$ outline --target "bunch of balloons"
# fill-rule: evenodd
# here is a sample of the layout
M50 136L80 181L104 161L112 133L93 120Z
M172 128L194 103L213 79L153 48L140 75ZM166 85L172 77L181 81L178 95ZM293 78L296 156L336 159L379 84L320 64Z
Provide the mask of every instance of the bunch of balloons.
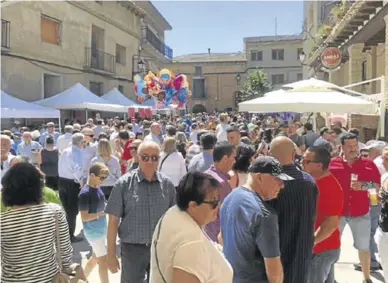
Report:
M190 95L189 86L186 75L182 74L176 77L169 69L163 69L156 74L150 72L143 78L139 75L134 76L134 90L138 100L141 103L152 98L156 98L159 105L163 105L167 107L170 105L176 105L180 108L184 108L187 101L187 97Z

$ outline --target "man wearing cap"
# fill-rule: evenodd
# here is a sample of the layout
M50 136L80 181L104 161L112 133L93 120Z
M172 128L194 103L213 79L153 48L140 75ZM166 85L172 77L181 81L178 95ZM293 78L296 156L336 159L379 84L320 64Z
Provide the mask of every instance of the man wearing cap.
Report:
M274 208L278 216L281 257L284 270L284 283L306 283L311 265L315 237L314 236L314 223L316 214L318 191L317 187L313 178L308 174L299 170L295 164L295 147L293 142L287 137L277 137L271 142L270 149L271 155L279 160L285 173L295 179L284 183L285 188L279 194L278 198L270 201L270 205Z
M283 180L292 180L293 178L284 173L281 165L274 157L263 156L256 159L250 167L248 177L246 184L233 190L225 199L220 209L221 229L221 236L224 248L224 252L225 256L232 266L234 271L234 283L275 282L283 282L283 270L280 255L278 220L276 212L265 202L277 197L281 189L284 185Z
M39 139L39 143L44 147L46 142L46 138L50 135L53 136L54 140L54 145L56 145L58 137L60 136L60 133L55 131L55 124L52 122L50 122L46 124L46 126L47 130L43 133L41 135Z

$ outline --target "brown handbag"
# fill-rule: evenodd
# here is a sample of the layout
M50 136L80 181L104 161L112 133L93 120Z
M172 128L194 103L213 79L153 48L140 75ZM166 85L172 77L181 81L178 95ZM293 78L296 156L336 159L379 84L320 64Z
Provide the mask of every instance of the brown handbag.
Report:
M76 263L71 264L69 268L63 269L61 256L61 252L59 234L59 217L54 209L55 221L55 227L56 249L56 257L59 267L59 271L54 277L52 283L88 283L85 275L82 266Z

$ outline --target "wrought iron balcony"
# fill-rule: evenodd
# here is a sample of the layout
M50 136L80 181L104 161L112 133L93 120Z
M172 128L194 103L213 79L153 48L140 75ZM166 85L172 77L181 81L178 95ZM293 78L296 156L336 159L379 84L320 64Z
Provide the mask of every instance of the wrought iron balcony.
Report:
M10 22L2 19L1 22L1 47L9 49L10 47Z
M111 73L115 73L116 62L115 57L114 55L92 48L87 47L86 49L85 47L85 67L88 68L99 70Z
M146 40L147 42L167 59L172 60L173 58L173 50L167 45L162 42L147 26L146 28Z

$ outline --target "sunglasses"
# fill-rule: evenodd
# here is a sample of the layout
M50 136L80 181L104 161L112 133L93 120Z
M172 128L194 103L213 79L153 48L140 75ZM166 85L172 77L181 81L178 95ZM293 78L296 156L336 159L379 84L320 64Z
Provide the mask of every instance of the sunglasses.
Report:
M93 135L85 135L85 136L93 138L95 136Z
M132 146L128 148L131 150L137 150L138 148L139 147Z
M100 180L102 181L106 180L108 176L96 176L99 177Z
M361 154L361 157L366 158L370 157L369 156L369 154Z
M149 155L144 155L141 157L143 162L149 162L150 160L154 163L158 162L159 158L159 156L157 155L147 156Z
M204 203L208 204L214 209L219 205L220 201L218 198L217 200L207 201L205 200L201 202Z

